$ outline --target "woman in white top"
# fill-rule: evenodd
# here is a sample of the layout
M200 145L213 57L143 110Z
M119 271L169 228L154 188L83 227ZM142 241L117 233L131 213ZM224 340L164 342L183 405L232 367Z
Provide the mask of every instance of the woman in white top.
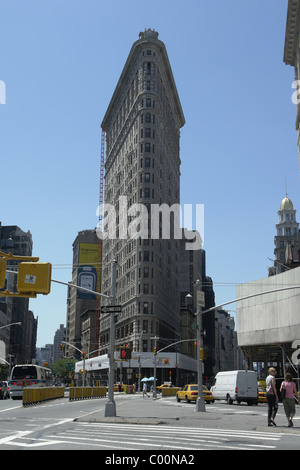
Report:
M278 397L276 388L275 377L275 370L272 366L268 371L268 376L266 379L266 392L268 407L268 426L276 426L276 424L274 420L278 409Z

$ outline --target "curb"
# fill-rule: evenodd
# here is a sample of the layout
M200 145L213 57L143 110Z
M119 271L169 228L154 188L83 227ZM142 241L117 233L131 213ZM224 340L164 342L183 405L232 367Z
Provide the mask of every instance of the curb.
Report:
M268 427L256 427L255 429L256 431L265 432L281 433L292 434L300 434L300 428L295 428L286 426L282 426L278 425L275 428L274 426Z
M136 424L153 425L166 424L166 422L156 418L140 418L118 417L99 417L96 416L92 417L85 417L75 418L74 421L77 422L103 423L107 423L128 424Z

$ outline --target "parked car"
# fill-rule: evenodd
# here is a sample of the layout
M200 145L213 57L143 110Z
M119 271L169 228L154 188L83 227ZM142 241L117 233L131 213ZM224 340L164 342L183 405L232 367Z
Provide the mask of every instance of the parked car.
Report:
M225 400L231 405L233 401L242 402L247 402L247 405L258 404L257 377L255 371L243 370L220 372L216 375L214 384L211 388L215 400Z
M10 398L10 394L9 389L8 382L4 381L0 381L0 399L6 399Z
M176 398L177 402L184 400L188 403L191 401L196 401L198 397L198 384L190 384L186 385L180 390L176 393ZM209 391L207 387L203 385L203 397L206 403L213 403L214 399L213 395L211 391Z

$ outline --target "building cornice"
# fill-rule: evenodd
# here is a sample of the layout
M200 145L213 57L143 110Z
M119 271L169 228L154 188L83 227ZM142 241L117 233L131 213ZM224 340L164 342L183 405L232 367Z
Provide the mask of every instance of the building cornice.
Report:
M300 13L300 0L288 0L287 18L286 25L286 30L284 50L284 54L283 61L288 65L295 66L297 43L299 33Z

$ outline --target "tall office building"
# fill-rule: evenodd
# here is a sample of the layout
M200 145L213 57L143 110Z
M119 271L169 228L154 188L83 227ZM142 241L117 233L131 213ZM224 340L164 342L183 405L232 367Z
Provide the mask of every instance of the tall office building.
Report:
M286 65L294 66L295 80L292 87L296 89L295 90L292 95L292 100L295 105L296 103L296 115L295 126L298 137L297 137L299 165L300 163L300 98L299 100L300 92L300 21L300 0L288 0L285 38L283 59Z
M115 346L126 344L139 351L151 351L154 347L154 336L160 337L157 343L158 348L170 343L180 335L179 292L179 240L174 237L174 231L171 225L170 237L163 239L164 221L161 215L157 218L159 236L155 240L152 234L140 236L142 231L155 222L150 209L156 205L167 204L169 207L180 202L180 153L179 149L180 129L185 123L184 117L164 42L159 41L157 31L149 29L139 34L139 38L132 47L101 125L106 134L105 195L105 202L115 209L115 231L103 240L102 277L102 292L111 295L111 268L113 259L117 259L116 276L116 304L122 305L122 312L117 316ZM100 353L106 353L109 346L109 316L100 316ZM147 213L142 222L136 204L142 204ZM104 219L104 236L108 229L107 219ZM138 236L129 237L130 232ZM136 224L135 230L129 231Z
M53 356L52 360L54 364L57 361L62 358L63 352L62 354L61 347L62 341L65 341L66 329L63 324L60 324L60 325L59 329L57 329L54 336L53 345Z
M37 319L34 318L33 312L29 310L29 299L24 298L4 297L0 297L0 312L1 326L7 324L20 322L21 324L13 325L8 329L2 329L5 333L6 337L2 338L6 343L7 354L10 354L13 358L12 364L21 363L30 363L35 356L36 352ZM30 231L25 232L17 226L5 226L0 223L0 246L2 251L6 253L12 253L13 255L32 256L33 241ZM6 273L6 287L13 292L17 292L17 275ZM11 269L19 264L19 261L11 261L7 264Z
M95 345L95 337L98 333L98 322L92 321L92 327L87 321L83 327L82 315L88 309L93 309L93 316L99 317L99 312L96 311L97 303L95 295L85 291L68 287L68 293L67 308L66 333L65 337L68 344L65 345L65 354L69 357L80 357L79 349L83 348L87 353L97 350L98 342L98 337ZM92 291L99 291L100 285L101 243L100 245L95 229L79 231L73 243L73 254L72 283ZM81 335L84 327L85 333L86 340ZM93 330L93 334L89 334L91 327ZM76 349L70 345L76 346ZM96 329L93 325L96 324Z

